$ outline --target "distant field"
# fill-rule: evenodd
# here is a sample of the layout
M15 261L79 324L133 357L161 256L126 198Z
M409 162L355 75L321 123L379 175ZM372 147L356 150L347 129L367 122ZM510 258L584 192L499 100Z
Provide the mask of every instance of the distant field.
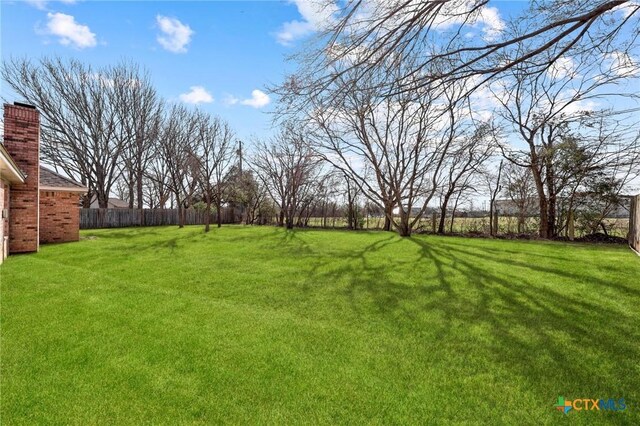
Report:
M488 233L489 223L489 217L469 218L457 217L453 222L452 233ZM628 232L629 222L629 218L624 219L605 219L606 223L612 226L606 230L612 235L626 237ZM498 226L500 234L514 234L518 232L517 217L499 216ZM363 229L381 229L384 223L384 219L379 217L371 217L363 219ZM523 232L531 234L536 233L539 226L539 222L537 218L527 218L525 222L525 228ZM347 222L345 218L327 218L327 227L343 228L347 226ZM431 231L432 227L431 217L421 219L419 226L427 231ZM323 227L323 218L310 218L309 225L313 227ZM450 232L451 228L451 218L445 220L446 225L445 228L446 232ZM585 233L580 230L579 224L576 224L576 237L580 237ZM600 228L599 232L603 232Z
M43 246L38 254L10 256L1 268L1 340L0 413L2 424L439 424L640 424L640 259L626 247L549 242L475 239L418 235L404 240L393 233L316 230L287 231L270 227L227 226L205 234L200 226L82 231L80 243ZM624 398L628 408L622 412L598 411L562 413L553 408L559 398Z

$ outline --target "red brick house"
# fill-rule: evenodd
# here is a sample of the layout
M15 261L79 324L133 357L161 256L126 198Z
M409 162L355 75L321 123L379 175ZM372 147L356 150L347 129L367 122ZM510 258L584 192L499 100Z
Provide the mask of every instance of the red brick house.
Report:
M4 105L4 142L0 146L0 209L2 213L0 231L0 243L2 247L0 262L10 253L38 252L40 243L75 241L79 240L79 199L87 190L84 186L39 165L39 145L40 125L39 112L32 106L16 103Z

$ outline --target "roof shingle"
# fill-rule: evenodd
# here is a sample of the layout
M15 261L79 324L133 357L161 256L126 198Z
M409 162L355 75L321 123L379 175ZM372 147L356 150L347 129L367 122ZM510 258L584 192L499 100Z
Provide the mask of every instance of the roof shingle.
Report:
M41 166L40 167L40 171L39 183L40 187L53 188L59 188L67 190L67 191L74 190L78 192L86 192L87 188L80 184L70 179Z

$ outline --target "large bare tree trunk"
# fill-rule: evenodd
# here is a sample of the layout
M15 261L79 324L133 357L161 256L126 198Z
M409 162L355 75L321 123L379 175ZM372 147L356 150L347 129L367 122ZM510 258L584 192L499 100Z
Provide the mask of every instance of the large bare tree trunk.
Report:
M136 181L137 189L136 187L137 193L137 208L141 210L143 209L143 197L144 199L143 190L143 170L139 169L137 173Z
M437 232L439 234L444 234L446 214L448 203L451 195L452 194L448 193L443 197L443 202L441 206L441 211Z
M398 232L401 237L407 237L411 236L410 215L407 211L406 213L403 208L399 208L400 217L400 221L397 226Z
M205 232L209 232L210 231L211 213L211 208L212 204L211 201L211 197L207 196L206 199L206 217L205 228Z
M392 218L393 214L393 207L390 203L386 203L385 208L385 215L383 229L385 231L391 231Z
M531 168L535 183L538 197L539 201L539 205L540 223L539 234L541 238L550 238L550 233L548 215L548 202L544 190L544 184L540 173L537 167L533 166Z

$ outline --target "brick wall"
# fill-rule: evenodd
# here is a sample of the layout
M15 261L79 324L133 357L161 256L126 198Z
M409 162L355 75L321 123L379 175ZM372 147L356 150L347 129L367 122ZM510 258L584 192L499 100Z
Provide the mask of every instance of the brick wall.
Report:
M39 128L40 124L39 113L36 109L16 105L4 104L4 144L7 150L17 165L27 176L25 183L12 185L9 218L9 253L38 251L39 245L38 227L39 217L39 189Z
M43 191L40 191L40 243L54 243L74 241L79 241L79 229L80 213L79 202L81 194L72 192L60 191Z

